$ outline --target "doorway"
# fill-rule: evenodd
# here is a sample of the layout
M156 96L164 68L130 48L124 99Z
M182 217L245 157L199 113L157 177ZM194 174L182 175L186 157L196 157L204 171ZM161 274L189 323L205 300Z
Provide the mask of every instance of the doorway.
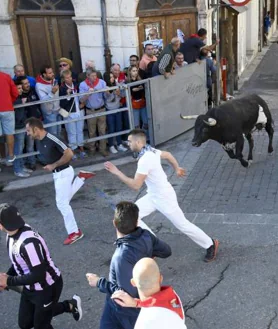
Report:
M74 15L74 10L71 1L62 1L58 2L53 0L44 1L20 0L16 11L22 56L24 65L28 74L34 76L38 75L42 65L49 64L58 72L58 66L57 59L61 57L67 57L73 61L73 70L76 72L82 72L80 50L76 25L72 18Z
M139 44L140 56L143 52L143 42L151 38L150 31L156 30L157 34L156 39L162 39L164 48L169 43L173 37L177 36L177 29L180 29L184 33L185 38L196 32L197 28L197 10L195 5L195 1L180 1L178 0L174 1L140 0L137 11L139 18L138 26Z

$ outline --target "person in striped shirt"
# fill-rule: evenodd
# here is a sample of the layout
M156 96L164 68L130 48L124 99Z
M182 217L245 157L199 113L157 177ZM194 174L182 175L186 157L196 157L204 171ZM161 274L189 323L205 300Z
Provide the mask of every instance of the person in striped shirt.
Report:
M72 299L58 302L63 288L63 281L60 270L56 266L51 257L47 246L41 235L25 223L18 210L15 206L5 203L0 205L0 230L7 233L7 247L10 260L12 264L7 273L0 273L0 291L12 289L15 287L22 287L21 299L19 309L18 324L21 329L53 329L51 322L53 317L65 313L71 313L76 321L81 320L82 316L81 298L75 294Z

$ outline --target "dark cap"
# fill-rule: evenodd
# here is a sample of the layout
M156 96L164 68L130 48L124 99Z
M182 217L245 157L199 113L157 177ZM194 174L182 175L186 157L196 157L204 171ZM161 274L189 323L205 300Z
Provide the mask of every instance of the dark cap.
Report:
M21 228L25 225L25 223L18 210L15 206L10 205L6 203L2 203L4 204L0 204L0 224L8 231L14 231Z

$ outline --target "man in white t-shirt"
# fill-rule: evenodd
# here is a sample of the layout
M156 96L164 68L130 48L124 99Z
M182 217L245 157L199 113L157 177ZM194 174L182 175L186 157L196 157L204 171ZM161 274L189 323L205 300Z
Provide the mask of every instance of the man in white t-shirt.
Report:
M119 290L114 293L111 298L118 304L123 307L132 307L141 308L138 318L135 325L134 329L167 329L171 328L178 329L186 329L184 322L185 317L181 300L171 286L161 286L163 278L159 270L157 263L151 258L143 258L137 262L133 269L133 277L131 280L131 284L138 289L139 299L132 297L122 290Z
M185 177L185 170L179 166L177 161L170 152L161 151L153 148L146 143L146 137L145 132L139 129L135 129L129 133L128 140L131 151L138 153L138 167L134 178L129 178L118 169L115 165L110 162L104 164L106 169L117 177L132 189L139 190L145 181L147 188L147 194L136 202L139 209L139 226L145 229L151 230L141 219L147 216L156 210L160 211L167 218L182 232L192 239L196 243L207 251L204 261L207 262L213 261L216 257L219 244L218 240L213 240L198 227L187 220L184 215L178 204L177 197L175 192L172 186L169 182L161 164L161 159L167 160L173 167L179 177Z

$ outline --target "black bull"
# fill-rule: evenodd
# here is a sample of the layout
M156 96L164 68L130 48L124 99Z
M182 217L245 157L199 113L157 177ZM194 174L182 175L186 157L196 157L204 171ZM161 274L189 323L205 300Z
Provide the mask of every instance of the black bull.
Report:
M192 141L192 145L198 147L203 143L210 139L219 142L223 147L229 156L230 158L239 160L244 167L247 167L252 162L253 158L252 149L253 151L254 143L252 136L252 132L256 129L260 130L264 128L267 132L269 137L268 153L273 153L273 148L272 143L274 130L273 129L273 122L271 114L267 104L262 98L256 95L250 95L233 100L223 104L218 107L210 109L206 114L197 116L195 124L195 133ZM244 160L242 153L244 145L244 134L249 144L249 148L248 161ZM260 109L264 118L264 122L259 124L259 113ZM194 117L189 117L180 115L184 119L189 119ZM230 145L235 143L235 152Z

